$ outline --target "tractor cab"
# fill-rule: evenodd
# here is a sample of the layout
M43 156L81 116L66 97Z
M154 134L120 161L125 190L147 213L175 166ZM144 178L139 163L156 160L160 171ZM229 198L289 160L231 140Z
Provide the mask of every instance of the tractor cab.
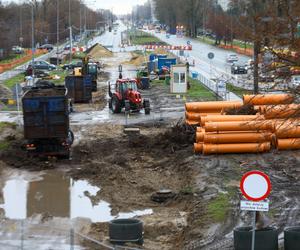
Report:
M113 112L114 113L120 113L122 108L125 108L126 111L137 111L137 112L144 108L146 114L150 114L150 105L149 100L145 99L143 100L141 96L141 94L138 90L137 83L136 79L117 79L116 83L115 84L115 92L113 92L112 93L110 83L109 86L109 94L110 98L109 105Z

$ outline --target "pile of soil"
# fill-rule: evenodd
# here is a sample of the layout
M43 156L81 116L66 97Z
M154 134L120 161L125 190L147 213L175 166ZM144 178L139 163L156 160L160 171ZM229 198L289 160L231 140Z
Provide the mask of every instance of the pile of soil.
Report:
M125 63L137 66L141 66L142 64L146 62L147 58L144 57L146 56L134 53L132 53L132 59L131 57L130 61L126 62Z
M100 44L96 44L90 48L87 52L88 56L92 56L90 57L95 58L110 57L113 56L113 53L106 48L100 45Z
M254 106L252 105L243 105L242 107L238 108L229 109L225 109L225 114L228 115L256 115L258 111L254 109Z

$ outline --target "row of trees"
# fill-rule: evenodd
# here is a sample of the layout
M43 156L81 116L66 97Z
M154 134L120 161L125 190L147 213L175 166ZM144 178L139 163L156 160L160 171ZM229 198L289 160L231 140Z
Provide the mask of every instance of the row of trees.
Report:
M0 0L0 48L1 48L8 53L13 45L21 45L25 47L31 47L31 30L32 26L31 17L33 8L35 39L36 43L44 44L45 43L56 43L57 39L57 14L59 14L59 40L62 41L69 37L69 12L72 29L74 34L78 34L84 30L85 24L87 29L95 29L104 24L104 20L109 18L110 14L106 11L101 10L95 11L90 8L79 0L70 0L70 13L69 10L69 0L44 0L40 1L36 0L29 0L19 4L12 2L5 6Z
M192 37L197 36L197 31L201 30L205 31L210 30L214 35L216 44L219 44L222 40L226 43L237 39L254 44L254 92L258 92L258 56L262 51L269 50L279 58L290 65L300 65L300 56L295 56L292 51L300 51L300 33L299 29L300 15L300 1L294 0L230 0L226 11L219 5L217 0L155 0L156 4L156 12L158 20L173 29L176 25L184 25L188 35Z

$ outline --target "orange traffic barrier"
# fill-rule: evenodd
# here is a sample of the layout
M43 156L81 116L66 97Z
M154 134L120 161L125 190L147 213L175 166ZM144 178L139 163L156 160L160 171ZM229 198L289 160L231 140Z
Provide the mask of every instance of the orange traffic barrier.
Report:
M203 143L194 143L194 152L197 153L202 153L203 147Z
M267 142L267 141L271 142L272 138L272 133L229 133L227 134L205 134L204 133L202 142L209 144L218 144L237 143L252 143ZM198 132L197 134L197 140L198 138Z
M271 143L269 142L266 142L262 143L247 143L227 144L204 144L203 147L203 154L215 154L234 153L255 153L266 152L270 150L271 148Z
M251 115L207 115L209 116L201 117L201 126L204 126L206 122L213 122L230 121L246 121L263 120L264 118L263 116Z
M238 101L212 101L208 102L196 102L186 103L185 106L186 111L190 112L207 113L214 113L221 112L222 109L227 108L238 108L242 106L243 104L242 102Z
M264 115L266 119L283 118L295 117L300 115L300 104L290 104L286 105L274 105L268 106L270 105L260 107L259 110L260 114L262 114Z
M287 150L296 149L300 149L300 138L291 138L289 139L278 139L277 142L277 149L280 150Z
M267 120L263 121L249 121L229 122L209 122L205 124L205 131L207 132L228 131L256 131L265 130L274 131L275 128L274 121L270 120Z
M244 104L259 105L268 105L285 104L289 104L293 102L294 100L294 96L290 94L270 94L262 95L264 94L260 94L256 95L245 95L243 96L243 100Z

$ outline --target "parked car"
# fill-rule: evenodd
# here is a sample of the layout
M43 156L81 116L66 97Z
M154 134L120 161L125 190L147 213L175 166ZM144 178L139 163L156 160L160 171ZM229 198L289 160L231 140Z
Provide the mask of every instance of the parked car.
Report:
M226 60L228 61L226 62L233 63L238 61L238 56L235 54L230 54L228 55Z
M231 69L231 74L247 74L247 66L239 64L232 64Z
M55 47L51 44L46 44L42 45L38 48L41 49L47 49L49 51L53 50L54 48Z
M83 66L82 61L77 61L79 62L75 62L68 64L64 64L62 67L62 69L66 70L73 69L77 67L81 67Z
M52 71L50 70L55 70L56 68L56 66L52 64L48 63L50 62L39 60L35 61L34 60L33 67L34 69L47 70ZM31 67L32 66L32 62L31 62L28 67Z
M286 67L280 67L276 69L276 75L280 76L281 77L285 77L290 76L291 72L290 71L290 67L288 66L284 66Z
M291 78L291 79L288 85L289 85L290 88L299 88L300 84L300 75L293 75Z
M261 73L258 78L259 82L274 82L275 80L275 75L266 73Z
M13 53L17 54L21 54L24 53L24 49L22 47L18 46L13 46L12 49Z

